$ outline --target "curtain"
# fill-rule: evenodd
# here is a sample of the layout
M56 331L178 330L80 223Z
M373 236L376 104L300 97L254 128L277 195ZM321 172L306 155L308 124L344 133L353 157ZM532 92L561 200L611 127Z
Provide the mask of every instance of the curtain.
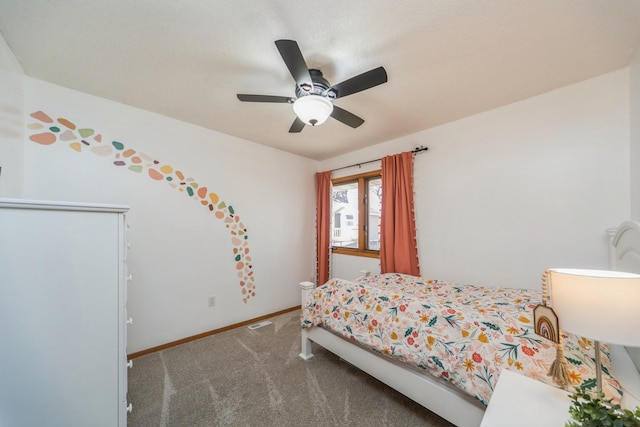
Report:
M382 159L382 200L380 234L381 244L380 249L381 273L394 272L420 276L417 249L416 229L415 224L413 189L413 154L409 151L391 156L387 156Z
M316 173L316 205L317 209L316 214L316 277L317 285L323 284L329 280L329 269L331 234L330 226L331 222L331 171L321 172Z

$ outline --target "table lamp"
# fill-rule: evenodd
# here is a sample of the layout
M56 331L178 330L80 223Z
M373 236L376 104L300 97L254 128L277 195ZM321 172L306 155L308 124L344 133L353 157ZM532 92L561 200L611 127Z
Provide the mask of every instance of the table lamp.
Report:
M596 381L598 394L602 391L602 384L600 352L600 342L635 347L640 347L640 275L636 274L614 271L574 269L549 269L549 281L551 293L551 306L559 318L560 328L577 335L594 341L596 370Z

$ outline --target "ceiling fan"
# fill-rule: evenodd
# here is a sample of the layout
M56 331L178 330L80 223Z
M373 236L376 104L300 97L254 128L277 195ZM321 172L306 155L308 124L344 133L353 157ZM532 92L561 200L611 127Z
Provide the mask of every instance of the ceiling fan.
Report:
M260 95L237 94L238 100L246 102L285 103L293 104L293 109L297 116L289 130L290 134L301 132L305 125L316 126L323 123L329 116L355 129L363 123L363 119L333 104L334 100L368 89L387 82L387 74L382 66L358 75L333 86L324 78L320 70L308 68L296 41L283 39L275 41L275 45L296 83L295 92L295 97Z

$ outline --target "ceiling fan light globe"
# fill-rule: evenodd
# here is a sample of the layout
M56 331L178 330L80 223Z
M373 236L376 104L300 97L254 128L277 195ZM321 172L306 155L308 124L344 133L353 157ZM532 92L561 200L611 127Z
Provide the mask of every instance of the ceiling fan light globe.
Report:
M293 107L294 111L300 120L302 120L306 125L316 126L324 123L331 114L333 110L333 104L327 98L314 94L300 97L294 102Z

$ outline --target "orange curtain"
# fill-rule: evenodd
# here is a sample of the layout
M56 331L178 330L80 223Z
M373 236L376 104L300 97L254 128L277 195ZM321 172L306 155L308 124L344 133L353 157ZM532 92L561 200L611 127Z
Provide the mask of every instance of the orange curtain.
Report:
M381 272L385 273L394 272L420 276L417 251L417 244L414 209L413 176L413 154L409 151L391 156L387 156L382 159L382 200L380 233L381 245L380 250Z
M323 284L329 280L329 273L330 271L329 264L331 236L330 232L331 216L331 171L316 173L316 227L317 231L316 242L316 262L317 268L316 275L317 285Z

